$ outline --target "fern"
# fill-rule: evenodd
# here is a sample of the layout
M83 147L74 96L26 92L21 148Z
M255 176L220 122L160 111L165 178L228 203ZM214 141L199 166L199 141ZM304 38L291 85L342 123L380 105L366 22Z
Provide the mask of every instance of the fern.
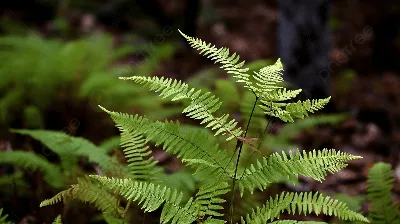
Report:
M167 78L132 76L134 77L120 78L126 80L131 80L140 84L145 84L150 90L154 90L156 92L161 92L160 94L163 98L172 97L172 101L184 99L190 99L191 103L183 110L190 118L202 120L200 124L205 124L212 130L216 129L215 135L222 134L231 134L226 140L231 140L232 138L240 136L242 134L242 130L236 127L237 122L233 119L228 122L229 114L225 114L219 117L216 117L212 114L219 109L221 105L218 98L208 92L202 94L200 90L196 91L194 88L190 89L186 83L179 81Z
M371 223L382 224L400 223L400 213L399 206L393 203L391 191L393 186L394 179L392 170L390 164L379 162L372 167L368 174L367 189L368 194L367 197L371 204L370 217Z
M96 146L91 142L83 138L70 136L65 133L61 132L42 130L25 130L21 129L19 130L13 130L13 132L21 134L30 136L35 139L39 141L43 144L48 148L60 156L63 164L68 163L69 162L64 160L70 160L74 157L84 156L88 158L90 162L93 162L99 165L102 170L106 172L111 172L116 169L115 164L119 164L115 160L106 154L106 150L104 150Z
M257 161L256 166L252 165L247 169L238 183L242 194L245 189L252 191L256 188L263 190L271 184L281 181L282 177L296 181L299 174L305 176L310 177L321 182L328 172L333 173L347 166L346 161L362 158L358 156L353 156L349 154L325 149L321 151L315 151L307 153L306 151L294 153L290 152L288 157L283 151L282 154L276 153L270 155L268 159L263 158L261 162Z
M61 215L58 215L53 222L53 224L62 224Z
M230 56L228 48L221 48L219 49L197 38L193 38L186 35L181 32L182 36L186 39L193 48L200 50L200 54L206 55L213 60L222 64L221 68L225 69L229 73L233 73L239 82L245 83L245 87L251 91L259 99L261 104L259 105L268 115L277 117L286 122L294 122L293 118L303 118L308 116L308 113L312 113L323 108L329 101L330 97L325 99L300 101L293 103L282 102L288 100L295 98L302 90L288 90L278 84L283 83L283 66L279 58L275 64L262 68L252 76L246 73L249 68L242 68L245 62L237 63L240 58L236 53ZM250 80L254 79L255 84Z
M228 184L223 182L217 185L206 185L200 188L200 190L197 194L195 199L191 198L188 201L184 206L181 206L182 193L175 190L150 183L141 182L137 182L130 179L118 179L103 177L92 175L91 177L97 180L107 188L122 196L128 200L137 201L144 211L149 212L156 210L164 203L160 221L162 223L191 223L199 217L202 217L206 215L215 215L220 216L221 214L215 211L223 208L217 204L224 202L224 200L218 198L217 196L226 193Z
M282 212L286 211L290 214L296 214L296 210L298 214L302 213L305 215L309 214L313 211L317 215L321 214L330 215L334 215L341 219L353 221L354 220L360 220L368 223L368 219L357 213L352 211L344 204L327 196L325 197L317 192L313 194L310 192L292 193L284 192L274 198L271 197L262 208L259 208L251 214L242 219L242 224L247 223L261 224L278 218Z
M245 62L246 61L239 62L240 56L234 53L230 56L228 48L217 48L210 43L208 44L200 39L187 36L179 30L182 36L189 42L190 46L198 50L200 50L200 54L202 54L215 61L215 63L220 63L222 64L221 68L227 71L227 73L234 74L234 77L238 79L238 82L242 82L246 84L246 86L251 87L252 84L249 78L251 76L247 74L248 68L242 68Z
M6 221L6 220L8 216L7 214L3 215L2 212L3 214L3 208L0 208L0 224L12 224L12 222Z
M153 156L148 159L145 159L146 156L150 155L151 151L148 150L148 146L146 146L147 140L143 138L141 133L137 131L120 128L122 133L121 134L121 145L124 149L125 156L127 159L129 170L136 180L151 181L156 177L154 177L156 170L153 169L157 162L153 160Z
M134 116L126 114L109 111L103 108L103 110L110 114L117 125L117 127L127 130L135 129L145 134L148 139L154 141L156 145L163 145L163 147L166 151L177 155L192 166L196 168L197 172L206 177L214 177L218 178L232 175L229 168L232 167L229 154L225 151L219 148L217 143L211 139L207 138L205 132L199 131L181 130L178 123L168 122L152 122L146 118L136 115Z
M130 179L118 179L96 176L90 176L95 179L96 179L105 187L124 197L128 200L138 201L138 202L147 213L155 210L165 203L161 217L161 223L166 223L170 221L173 223L191 223L197 219L196 210L191 206L193 198L191 198L184 207L180 206L182 194L175 190L171 190L171 189L150 183L142 182L136 182Z
M125 43L115 48L112 37L110 34L98 33L75 40L66 42L55 39L44 38L41 34L29 32L24 36L9 35L0 37L0 58L2 58L2 66L0 70L0 109L0 123L4 125L11 124L17 120L24 120L24 128L45 128L49 121L47 115L52 105L72 105L77 109L90 104L81 104L92 100L91 105L96 105L101 101L103 105L116 109L125 110L134 105L138 110L160 118L177 114L178 110L172 110L167 113L162 109L165 102L149 94L142 93L138 87L129 83L120 82L114 77L138 72L143 75L150 75L158 68L161 61L170 58L177 48L172 43L166 43L154 45L151 54L151 58L138 65L121 65L120 61L132 53L138 53L140 49L131 48L132 44ZM138 96L148 99L143 101L133 100L132 96ZM36 119L29 120L33 114ZM27 110L20 110L26 106Z
M28 152L19 150L12 151L0 152L0 164L11 164L20 167L24 168L30 171L37 170L44 174L44 178L48 184L55 188L59 188L64 186L64 183L60 169L57 166L50 163L48 161L32 152Z
M88 202L93 204L100 210L106 213L122 215L123 209L119 206L119 202L117 198L102 189L94 183L88 178L78 178L78 183L73 185L68 189L59 193L53 197L49 199L45 200L41 202L40 207L51 205L62 201L65 203L73 199L77 199L83 202Z
M121 132L121 145L128 160L129 168L133 173L133 178L119 178L96 175L91 175L107 193L112 192L120 196L129 203L133 201L146 212L151 212L162 208L160 223L167 223L225 223L221 218L225 200L223 197L230 191L232 193L229 208L229 220L233 224L233 204L237 186L242 196L245 191L254 192L256 188L263 191L271 184L285 180L296 181L299 174L321 181L330 173L334 173L346 167L349 160L362 158L345 153L327 149L309 152L274 153L268 157L264 156L248 167L240 167L242 147L244 143L256 152L261 152L251 144L254 138L247 138L252 116L256 114L261 117L259 112L254 113L257 104L262 112L293 123L294 118L303 118L320 109L328 102L329 98L320 100L288 102L302 90L286 90L282 85L282 65L279 59L274 65L262 68L253 76L247 75L247 69L243 67L244 62L239 62L240 58L235 53L230 56L228 48L219 49L196 38L192 38L182 34L194 48L199 49L201 53L223 65L220 67L233 74L235 78L254 94L255 98L244 132L235 119L228 120L229 115L215 116L222 103L218 98L210 93L190 88L186 83L168 78L136 76L120 79L131 80L159 93L162 98L169 98L173 101L186 99L191 102L183 111L188 117L200 120L208 129L215 130L214 137L205 131L194 128L182 127L179 122L167 121L152 121L146 117L110 111L100 106L105 112L109 114ZM258 207L249 214L241 218L242 223L265 223L269 222L287 224L316 222L300 222L289 220L279 220L280 214L286 211L292 214L296 213L307 215L311 213L335 216L344 220L369 222L365 217L351 210L343 203L318 193L284 193L268 200L262 207ZM202 183L196 195L183 201L183 193L162 183L155 183L155 162L147 145L149 143L160 146L168 153L175 155L195 171ZM80 184L42 203L43 206L71 198L71 192L77 192L74 197L84 196L82 200L94 203L103 211L108 211L119 207L115 200L107 205L96 195L83 191L79 194ZM226 140L238 138L235 154L225 150L218 143L217 138L229 134ZM242 112L249 112L247 104ZM232 160L237 151L237 161Z

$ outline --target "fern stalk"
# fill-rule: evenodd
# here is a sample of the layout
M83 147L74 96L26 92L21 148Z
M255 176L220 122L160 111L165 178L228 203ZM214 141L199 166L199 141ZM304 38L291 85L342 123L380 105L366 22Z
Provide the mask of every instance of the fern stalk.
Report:
M235 193L234 190L236 182L237 174L238 167L241 154L243 146L243 143L240 143L238 139L238 143L240 144L237 161L236 162L234 174L234 179L233 177L231 191L232 193L230 205L230 223L232 224L233 222L233 209ZM256 106L257 104L258 98L256 95L256 99L253 105L252 111L251 111L249 119L245 130L244 137L245 139L249 128L249 126Z

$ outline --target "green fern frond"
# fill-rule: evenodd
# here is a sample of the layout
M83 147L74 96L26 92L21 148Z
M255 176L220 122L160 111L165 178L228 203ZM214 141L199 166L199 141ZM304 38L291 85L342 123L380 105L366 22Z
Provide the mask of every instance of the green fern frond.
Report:
M132 129L125 129L119 125L119 129L121 130L121 146L123 150L128 163L128 167L134 179L138 180L147 181L155 181L155 176L156 171L154 167L157 163L153 157L146 159L145 157L150 156L151 152L146 144L149 140L144 139L141 133L136 130Z
M225 114L219 117L216 117L212 114L219 109L222 103L214 95L210 95L210 92L205 93L201 93L201 90L189 89L189 87L186 83L168 78L135 76L131 77L120 77L124 80L131 80L137 83L142 84L147 87L152 91L161 92L159 95L165 98L173 96L172 101L184 99L190 99L191 103L182 111L190 118L201 120L201 124L207 124L206 127L216 131L215 135L223 134L221 135L229 134L228 141L236 137L240 137L243 131L237 126L237 122L233 119L229 121L229 114Z
M191 198L182 208L181 206L182 194L175 190L150 183L144 182L137 182L129 178L123 179L118 179L91 175L91 177L97 180L106 188L122 196L127 200L135 201L147 212L151 212L159 208L163 204L164 204L160 220L161 223L191 223L197 219L198 215L198 208L192 206L193 198Z
M230 156L226 150L220 149L218 143L213 139L209 138L207 134L203 131L184 130L180 128L178 123L168 122L153 122L146 118L136 115L135 116L127 114L109 111L102 107L102 109L109 114L116 124L117 127L122 128L126 130L130 130L134 129L145 135L147 139L155 142L156 146L162 145L165 151L173 154L177 154L178 158L188 161L189 165L192 165L201 176L209 178L212 177L232 177L232 163L230 163ZM207 161L207 163L203 163L200 161Z
M371 223L382 224L400 223L399 210L399 206L393 203L392 195L391 191L393 187L394 178L392 169L390 164L379 162L372 167L368 174L367 189L368 194L367 197L370 201L371 205L370 214Z
M316 215L323 214L331 216L334 215L340 219L353 221L356 220L367 222L369 222L367 218L357 213L352 211L343 203L332 199L327 195L326 197L319 193L305 192L298 193L288 192L284 192L279 195L275 195L275 199L271 197L262 208L259 208L251 214L242 219L242 224L246 223L251 224L261 224L279 218L282 212L286 211L290 214L296 214L296 210L299 216L302 212L305 216L313 211Z
M95 145L91 142L83 138L79 137L73 137L66 134L67 133L53 131L41 130L28 130L20 129L18 130L12 130L13 132L29 136L39 141L52 151L59 155L62 160L65 159L69 160L73 157L83 156L87 157L89 161L98 164L103 171L107 172L111 172L116 169L115 164L118 164L113 158L107 155L106 151L99 147Z
M215 210L220 210L224 208L218 204L220 204L225 202L225 200L217 197L223 195L230 191L228 188L229 184L225 182L220 182L218 183L209 183L201 186L198 193L196 195L194 203L195 204L200 207L199 208L199 216L203 216L207 215L214 216L222 216L224 215L220 213Z
M277 117L286 122L294 122L294 118L300 118L309 117L308 112L312 113L323 108L329 101L331 97L323 99L313 99L312 101L308 100L304 101L299 101L295 103L276 103L272 101L268 100L260 100L264 104L259 106L265 110L265 114Z
M264 67L259 70L259 72L253 72L256 74L252 76L256 81L255 85L259 87L252 87L255 91L256 95L260 96L260 97L264 95L270 91L281 88L283 87L279 86L279 85L284 82L282 73L283 71L283 66L280 59L278 59L275 63L275 64Z
M3 214L3 208L0 208L0 224L12 224L12 222L8 221L5 220L8 218L8 215L7 214L3 215L2 212Z
M242 194L246 189L252 192L256 188L263 190L271 184L280 181L284 177L295 181L299 175L307 176L319 181L322 181L328 172L333 173L339 171L347 166L346 161L357 159L362 157L352 155L332 149L324 149L320 151L313 150L312 152L301 151L303 152L296 151L296 153L289 152L289 159L285 152L282 152L282 154L276 153L271 154L268 159L263 158L254 165L253 164L247 169L245 171L242 178L238 181L239 187Z
M32 152L30 152L19 150L10 151L0 152L0 164L11 164L31 171L33 170L37 170L44 174L44 178L48 184L55 188L60 188L64 186L64 182L63 181L61 172L58 166L54 165L50 163L45 159Z
M62 224L61 215L59 215L54 219L53 224Z
M88 178L78 178L78 183L71 186L70 188L59 193L53 197L45 200L40 203L40 207L52 205L62 201L65 203L71 200L76 199L80 201L85 203L87 202L93 204L97 208L106 213L122 215L124 210L119 205L119 200L111 194L109 193L92 182L92 180Z
M222 64L221 68L228 72L226 73L233 74L238 81L236 82L242 82L246 84L246 87L251 88L252 84L249 78L251 76L246 72L250 69L246 68L242 68L245 62L246 61L239 62L241 57L234 52L231 56L228 48L217 48L213 45L211 43L207 43L198 38L194 38L187 35L178 30L181 34L188 42L192 48L200 50L199 54L206 56L217 63L221 63Z

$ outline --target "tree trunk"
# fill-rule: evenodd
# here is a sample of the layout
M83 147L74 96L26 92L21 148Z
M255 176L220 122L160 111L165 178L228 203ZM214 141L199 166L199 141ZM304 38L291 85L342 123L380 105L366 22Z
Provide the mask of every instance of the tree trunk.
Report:
M328 56L330 45L330 34L328 25L329 13L329 4L328 0L279 0L279 7L280 11L279 18L279 56L281 57L284 67L284 79L294 88L299 88L303 89L300 99L312 99L325 98L329 96L329 60Z

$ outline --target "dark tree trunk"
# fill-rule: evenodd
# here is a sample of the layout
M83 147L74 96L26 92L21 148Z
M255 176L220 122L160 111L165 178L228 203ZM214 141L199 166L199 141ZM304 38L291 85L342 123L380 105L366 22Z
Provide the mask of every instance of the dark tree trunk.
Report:
M329 61L328 54L330 46L330 33L328 25L329 13L329 0L279 0L279 7L280 11L279 18L279 54L284 65L284 80L291 84L293 88L299 88L303 89L300 99L309 99L326 98L329 94Z

